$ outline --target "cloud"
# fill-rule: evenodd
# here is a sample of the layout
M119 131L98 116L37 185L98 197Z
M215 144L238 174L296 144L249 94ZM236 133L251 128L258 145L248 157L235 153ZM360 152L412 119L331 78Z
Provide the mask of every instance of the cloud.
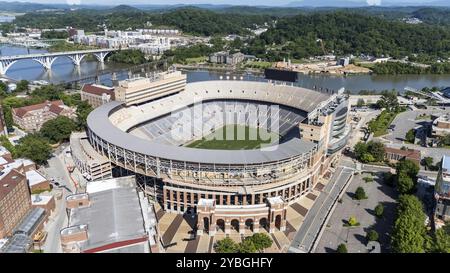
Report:
M81 0L66 0L66 3L69 5L79 5L81 4Z
M373 5L381 5L381 0L367 0L367 2L366 0L367 4L372 6Z

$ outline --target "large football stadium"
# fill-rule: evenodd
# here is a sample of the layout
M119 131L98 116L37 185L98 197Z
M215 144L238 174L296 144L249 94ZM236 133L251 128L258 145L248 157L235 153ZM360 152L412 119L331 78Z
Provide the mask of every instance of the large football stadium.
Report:
M266 82L221 80L188 83L183 91L139 104L126 106L118 101L109 102L97 108L87 117L87 137L90 148L121 172L136 174L145 192L163 207L165 211L197 215L197 234L214 234L218 231L229 233L231 229L242 230L248 225L254 233L263 228L270 232L277 229L284 230L286 226L286 207L311 190L328 167L335 153L345 146L349 131L347 120L348 102L343 94L325 93L303 88Z

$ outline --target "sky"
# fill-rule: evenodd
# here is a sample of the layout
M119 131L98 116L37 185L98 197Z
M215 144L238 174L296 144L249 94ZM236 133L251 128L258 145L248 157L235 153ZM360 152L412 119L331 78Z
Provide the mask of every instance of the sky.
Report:
M300 2L303 0L2 0L5 1L32 2L35 3L43 3L50 4L48 3L87 4L102 4L107 5L130 4L156 4L161 5L184 4L219 4L242 5L256 5L279 6L283 6L288 4L292 2ZM387 2L397 4L408 3L427 4L436 0L348 0L346 1L359 2L366 2L371 5L378 5L383 2ZM309 3L312 0L308 0Z

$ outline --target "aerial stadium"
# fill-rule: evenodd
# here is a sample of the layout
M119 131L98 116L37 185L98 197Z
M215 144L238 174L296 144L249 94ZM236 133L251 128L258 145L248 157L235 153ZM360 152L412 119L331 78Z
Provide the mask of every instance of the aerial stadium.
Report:
M130 79L116 89L116 100L108 102L92 111L88 117L86 135L71 140L72 152L78 144L93 163L87 168L80 158L77 167L90 173L91 180L100 179L107 175L135 174L147 195L162 206L166 212L193 214L197 219L197 234L214 235L218 230L228 234L231 230L242 231L249 226L254 233L264 229L270 232L286 229L286 207L310 191L332 162L335 156L345 145L350 132L348 121L348 101L342 92L328 93L292 86L270 82L234 80L221 80L186 83L186 76L172 71L156 79ZM147 84L160 83L143 92L141 86L147 80Z

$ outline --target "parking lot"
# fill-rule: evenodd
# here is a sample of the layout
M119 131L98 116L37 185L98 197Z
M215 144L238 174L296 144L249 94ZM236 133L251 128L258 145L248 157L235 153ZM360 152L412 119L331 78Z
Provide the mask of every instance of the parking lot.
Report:
M355 175L346 191L342 197L342 201L338 203L328 223L316 249L317 253L335 252L339 244L343 243L347 245L348 252L359 253L369 252L366 247L367 242L366 237L367 230L373 229L377 231L380 238L381 252L389 252L389 244L391 228L394 220L396 192L393 188L384 184L381 178L381 173L373 176L374 182L366 182L362 179L370 175L365 173L363 174ZM368 198L360 201L353 199L354 193L359 186L363 187ZM374 214L374 208L380 201L384 206L384 213L382 218L377 218ZM345 227L344 225L351 216L355 216L360 225L356 227Z
M391 124L393 128L385 138L386 139L391 141L394 143L403 143L406 133L411 129L418 127L422 127L431 122L430 115L438 115L442 114L446 111L449 111L438 107L431 107L426 110L421 110L421 109L413 111L409 110L398 114ZM429 117L425 119L415 119L420 115L424 114Z

